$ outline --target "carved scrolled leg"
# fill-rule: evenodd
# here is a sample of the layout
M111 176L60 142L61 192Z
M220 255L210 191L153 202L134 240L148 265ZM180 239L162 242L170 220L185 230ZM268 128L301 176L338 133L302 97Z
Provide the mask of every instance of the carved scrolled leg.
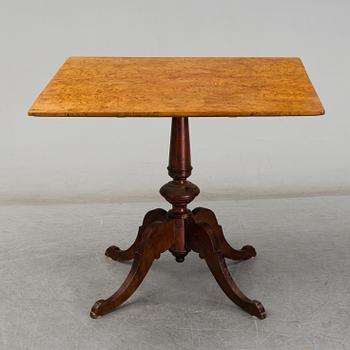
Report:
M147 226L153 222L158 221L165 221L167 212L164 209L158 208L150 211L146 214L143 220L142 226L139 227L138 233L136 238L133 244L126 250L122 250L118 247L113 245L107 248L105 255L117 261L125 261L133 259L135 256L135 252L141 239L142 234Z
M192 211L194 220L198 223L202 222L208 224L212 229L217 236L218 243L221 251L225 258L236 260L247 260L251 258L256 256L256 252L255 248L250 245L245 245L239 250L233 248L227 241L223 233L222 227L218 222L215 213L211 210L206 208L198 207Z
M228 269L216 235L208 224L204 223L192 223L188 236L188 244L191 249L196 252L199 253L201 258L204 258L209 268L217 282L226 295L237 305L250 314L262 319L266 318L266 313L262 304L258 301L249 299L247 296L246 297L236 284L230 274Z
M135 253L135 257L130 271L127 277L121 286L112 296L105 300L98 300L93 306L90 313L91 318L95 318L104 315L112 311L128 299L132 295L143 280L151 266L154 260L159 258L161 253L169 249L174 243L174 234L171 222L155 221L147 226L143 232L137 249Z
M129 260L134 259L135 255L135 250L140 238L142 231L142 227L139 227L139 229L137 237L133 244L127 249L126 250L122 250L118 247L113 245L107 248L105 252L105 255L110 258L116 261L120 261L120 262Z

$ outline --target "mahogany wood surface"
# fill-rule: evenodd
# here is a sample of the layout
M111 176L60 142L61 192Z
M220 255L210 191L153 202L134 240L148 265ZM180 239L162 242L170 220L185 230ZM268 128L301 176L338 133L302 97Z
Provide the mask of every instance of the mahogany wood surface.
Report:
M149 211L145 216L135 241L128 249L122 250L115 246L109 247L104 254L117 261L133 260L131 270L120 288L110 298L98 300L93 306L90 313L91 318L97 318L114 310L131 296L142 282L155 259L159 258L160 254L168 250L173 254L178 262L183 262L186 256L191 250L199 254L206 262L215 279L225 294L237 305L250 314L262 319L266 317L265 309L259 301L249 299L239 288L232 277L225 262L225 258L236 260L246 260L256 256L256 250L251 246L245 246L239 250L232 248L227 241L213 211L205 208L197 208L192 211L186 207L199 193L199 188L187 180L192 171L190 151L188 118L179 118L173 117L172 122L168 172L173 180L164 185L159 191L172 206L168 212L159 208Z
M119 57L70 57L63 65L34 103L28 112L29 116L82 117L213 117L227 116L231 117L246 116L308 116L325 114L320 101L299 58L254 58L210 57L135 58Z

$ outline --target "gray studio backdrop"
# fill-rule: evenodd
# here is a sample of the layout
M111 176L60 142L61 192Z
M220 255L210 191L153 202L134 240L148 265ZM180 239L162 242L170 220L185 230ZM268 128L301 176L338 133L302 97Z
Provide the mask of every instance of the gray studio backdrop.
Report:
M58 1L20 0L2 0L0 11L0 99L0 203L67 201L93 201L156 198L159 186L168 181L166 170L168 151L170 119L101 119L27 118L26 112L36 96L67 57L72 55L147 56L297 56L301 57L326 109L326 116L321 118L250 118L190 119L192 151L193 174L190 179L202 188L202 198L306 195L350 193L349 80L349 1L273 0L223 1L184 0L170 1L62 0Z

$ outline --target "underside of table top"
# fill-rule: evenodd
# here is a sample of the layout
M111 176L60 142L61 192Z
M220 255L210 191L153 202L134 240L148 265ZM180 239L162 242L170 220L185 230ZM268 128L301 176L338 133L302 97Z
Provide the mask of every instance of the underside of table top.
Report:
M324 114L324 109L315 91L299 58L199 58L194 57L158 58L93 57L70 57L63 65L36 100L28 112L29 116L58 117L227 117L250 116L314 116Z

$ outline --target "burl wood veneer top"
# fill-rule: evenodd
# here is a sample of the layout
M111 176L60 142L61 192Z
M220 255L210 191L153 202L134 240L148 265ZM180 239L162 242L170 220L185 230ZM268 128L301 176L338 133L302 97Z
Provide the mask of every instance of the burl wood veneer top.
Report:
M60 117L152 117L186 116L190 117L249 116L272 116L323 115L324 110L316 93L299 58L135 58L113 57L71 57L66 61L36 100L28 112L29 116Z

